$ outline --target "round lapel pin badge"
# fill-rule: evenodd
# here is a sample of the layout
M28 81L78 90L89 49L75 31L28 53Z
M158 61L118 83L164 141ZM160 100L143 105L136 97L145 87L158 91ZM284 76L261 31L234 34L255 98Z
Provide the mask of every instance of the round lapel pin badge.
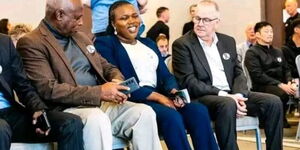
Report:
M88 45L87 48L88 52L92 54L93 53L96 51L95 47L92 45Z
M224 60L229 60L230 58L230 54L228 53L223 53L222 57L223 57Z
M277 60L280 64L282 62L282 58L281 57L277 57Z

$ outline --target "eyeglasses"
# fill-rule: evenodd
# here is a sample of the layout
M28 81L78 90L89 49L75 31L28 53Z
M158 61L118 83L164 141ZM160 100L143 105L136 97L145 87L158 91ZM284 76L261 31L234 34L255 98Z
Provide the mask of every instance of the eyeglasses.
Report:
M220 19L218 18L211 19L209 18L201 18L197 16L193 18L193 20L195 24L199 24L201 21L202 19L202 23L206 25L215 20Z

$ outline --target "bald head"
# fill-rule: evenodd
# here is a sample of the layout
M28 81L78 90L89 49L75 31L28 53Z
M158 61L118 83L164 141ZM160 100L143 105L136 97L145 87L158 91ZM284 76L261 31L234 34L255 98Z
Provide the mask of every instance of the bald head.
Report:
M298 4L297 0L286 0L285 3L285 8L287 12L290 16L292 16L296 15L298 6Z
M83 6L81 0L47 0L46 7L46 11L45 20L59 32L64 35L69 35L77 31L79 26L83 25L82 24Z

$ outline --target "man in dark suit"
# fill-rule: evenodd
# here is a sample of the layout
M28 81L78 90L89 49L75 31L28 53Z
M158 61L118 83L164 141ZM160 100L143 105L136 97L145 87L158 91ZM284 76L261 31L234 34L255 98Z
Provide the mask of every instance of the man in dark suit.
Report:
M174 73L180 84L183 88L187 88L192 99L199 101L206 105L210 112L211 117L215 122L215 130L217 137L219 146L221 150L237 150L238 148L236 141L236 117L241 117L246 115L257 116L264 122L265 131L267 139L266 142L267 150L282 150L282 119L283 115L282 104L279 98L275 95L253 92L248 91L245 77L242 69L237 59L236 46L235 42L233 38L224 34L216 33L216 29L219 22L219 12L217 4L213 1L209 0L199 2L196 16L194 18L195 25L193 30L176 40L173 44L173 65Z
M169 21L170 16L169 13L169 9L165 7L161 7L156 10L156 15L158 19L158 20L148 31L146 37L152 39L154 41L156 41L157 37L161 34L165 35L169 41L169 26L167 24Z
M45 104L40 99L34 88L31 85L24 72L20 56L18 55L10 38L4 34L0 34L0 107L0 150L10 150L10 142L37 142L58 141L58 150L70 150L68 149L82 150L83 148L82 130L83 126L79 117L71 114L60 112L48 112L47 115L52 128L44 132L40 127L36 127L35 124L41 122L36 120L47 108ZM17 102L14 96L14 90L19 98L19 102ZM21 104L25 106L24 108Z
M196 10L197 5L195 4L191 5L189 8L189 12L191 17L191 21L188 22L184 24L182 34L183 35L189 31L193 29L194 25L193 18L195 16Z

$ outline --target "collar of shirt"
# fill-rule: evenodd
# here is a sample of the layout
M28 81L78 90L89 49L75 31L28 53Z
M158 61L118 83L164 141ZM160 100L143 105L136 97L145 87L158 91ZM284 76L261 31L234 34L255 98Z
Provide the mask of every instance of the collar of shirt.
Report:
M43 18L43 22L44 22L46 26L49 30L55 37L56 39L63 40L68 40L70 37L65 36L61 34L52 26L44 19Z
M268 46L262 45L257 43L256 45L260 47L265 51L268 52L268 51L273 49L272 45Z
M199 36L198 39L200 43L203 48L205 47L212 47L212 46L217 44L218 40L218 38L214 32L213 39L213 41L211 45L209 46L209 45L204 42L206 41L203 41Z

